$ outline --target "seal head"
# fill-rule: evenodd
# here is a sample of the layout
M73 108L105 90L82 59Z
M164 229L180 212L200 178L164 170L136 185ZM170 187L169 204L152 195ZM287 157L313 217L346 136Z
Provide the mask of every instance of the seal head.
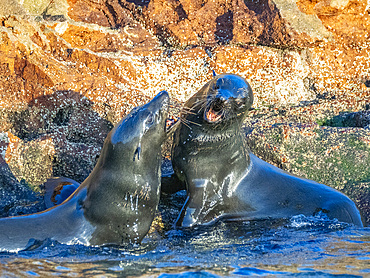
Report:
M222 123L224 126L235 120L240 120L240 116L244 116L245 111L251 108L253 101L253 96L251 88L244 78L236 75L226 74L218 76L206 85L209 88L204 88L204 91L207 92L207 99L205 108L203 114L203 118L207 123L212 124Z
M217 76L202 87L199 92L192 96L185 104L180 115L180 119L184 125L189 124L188 127L192 129L195 125L199 126L206 125L207 129L218 129L222 126L224 127L236 124L241 124L245 117L246 113L251 107L253 103L253 94L250 86L245 79L237 75L231 74L222 74Z

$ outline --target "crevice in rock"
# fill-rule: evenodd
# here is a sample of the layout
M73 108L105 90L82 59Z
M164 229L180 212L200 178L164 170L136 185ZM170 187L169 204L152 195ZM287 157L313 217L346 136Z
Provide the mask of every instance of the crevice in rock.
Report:
M360 111L358 112L343 112L338 115L335 116L324 120L321 125L325 126L338 127L345 127L370 128L370 111Z
M233 28L234 30L233 23L233 14L231 10L228 10L226 13L216 18L216 27L215 38L218 43L222 44L226 44L233 40Z

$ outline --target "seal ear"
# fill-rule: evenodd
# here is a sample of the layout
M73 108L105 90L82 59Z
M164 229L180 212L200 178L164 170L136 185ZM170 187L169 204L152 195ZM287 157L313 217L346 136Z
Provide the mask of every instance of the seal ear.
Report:
M141 159L140 158L141 149L140 144L135 151L134 153L133 160L134 161L135 161L135 157L137 156L137 160Z

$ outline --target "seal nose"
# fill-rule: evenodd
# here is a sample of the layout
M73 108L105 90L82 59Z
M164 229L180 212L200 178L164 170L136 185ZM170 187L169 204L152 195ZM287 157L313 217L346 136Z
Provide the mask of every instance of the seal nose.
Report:
M161 100L161 101L165 101L169 99L169 95L167 91L164 90L160 92L156 95L154 99L158 99L157 98Z
M224 100L219 98L216 98L212 106L212 109L216 112L220 112L223 108L223 106Z
M153 98L154 101L159 103L161 105L161 109L168 110L169 102L170 98L168 92L163 90L159 93Z

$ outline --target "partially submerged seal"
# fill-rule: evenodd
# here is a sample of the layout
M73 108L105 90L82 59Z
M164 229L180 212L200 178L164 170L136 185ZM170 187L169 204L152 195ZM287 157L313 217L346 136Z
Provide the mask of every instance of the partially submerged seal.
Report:
M89 176L78 188L74 193L61 204L39 213L30 215L12 217L0 219L0 250L17 250L25 248L30 239L43 240L48 238L69 244L79 243L91 245L134 243L139 243L147 233L154 218L160 195L160 186L161 146L166 138L166 122L169 99L168 92L162 91L152 101L141 107L137 107L114 127L105 140L101 154L95 167Z
M325 213L331 218L336 218L340 221L351 223L362 227L361 217L354 203L347 197L341 193L325 185L296 177L263 161L251 153L245 141L245 135L241 130L243 121L252 105L253 101L253 94L251 88L244 78L233 74L222 74L217 76L205 85L185 103L180 115L181 122L174 133L174 143L172 149L172 159L174 170L179 179L186 182L187 198L177 221L177 225L187 227L199 224L209 224L220 218L231 220L248 220L268 218L286 218L301 214L308 216L321 212Z

